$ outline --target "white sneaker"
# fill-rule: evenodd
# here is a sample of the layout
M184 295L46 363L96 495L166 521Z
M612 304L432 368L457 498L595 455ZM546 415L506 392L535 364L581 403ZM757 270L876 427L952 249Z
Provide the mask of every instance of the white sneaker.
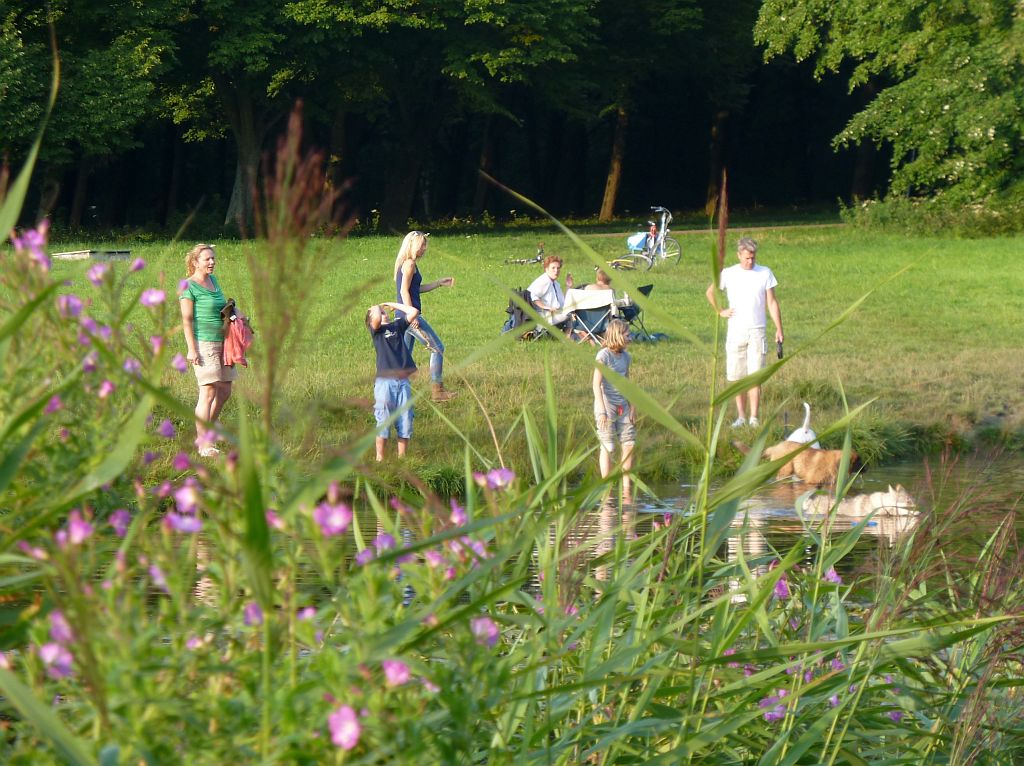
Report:
M746 419L743 417L738 417L731 425L732 428L738 428L746 426Z
M751 417L749 420L749 425L753 427L757 427L760 425L759 420L757 417Z
M213 457L221 453L218 448L211 446L203 448L199 452L200 457Z

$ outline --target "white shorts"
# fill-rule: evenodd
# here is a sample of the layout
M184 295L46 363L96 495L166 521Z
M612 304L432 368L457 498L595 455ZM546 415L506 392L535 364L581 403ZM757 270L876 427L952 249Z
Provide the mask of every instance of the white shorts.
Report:
M726 344L727 360L727 380L731 382L739 380L761 369L765 366L767 351L766 327L750 328L738 337L727 336Z

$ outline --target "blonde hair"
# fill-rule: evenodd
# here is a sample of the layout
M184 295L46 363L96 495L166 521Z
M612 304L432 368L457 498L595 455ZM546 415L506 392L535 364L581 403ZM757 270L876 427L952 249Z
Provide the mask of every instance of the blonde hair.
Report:
M604 335L603 345L610 350L617 353L625 349L629 339L628 327L626 323L618 319L613 319L608 322Z
M427 237L425 233L418 231L411 231L404 238L397 255L394 268L394 275L396 278L405 261L413 255L418 254L426 249Z
M199 243L189 250L185 257L186 273L186 278L191 277L195 272L198 262L200 256L203 251L208 250L214 251L214 246L204 243Z

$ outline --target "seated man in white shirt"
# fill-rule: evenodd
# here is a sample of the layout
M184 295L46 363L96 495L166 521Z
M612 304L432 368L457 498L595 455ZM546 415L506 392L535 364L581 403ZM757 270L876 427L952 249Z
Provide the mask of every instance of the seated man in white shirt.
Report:
M532 282L528 289L531 300L538 311L547 317L552 324L560 327L569 316L563 311L564 301L564 293L558 281L559 276L562 266L562 259L556 255L548 255L544 261L544 273ZM566 288L570 289L574 286L571 273L566 276Z

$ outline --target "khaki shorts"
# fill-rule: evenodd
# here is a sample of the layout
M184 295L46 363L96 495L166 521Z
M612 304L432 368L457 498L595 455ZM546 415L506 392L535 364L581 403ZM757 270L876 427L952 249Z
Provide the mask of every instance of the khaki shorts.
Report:
M199 360L194 366L194 371L198 382L200 386L223 382L233 382L236 378L237 372L234 366L223 366L223 342L214 342L198 340L197 345Z
M605 413L600 408L595 408L595 417L598 433L599 441L603 449L608 452L613 452L616 440L622 446L634 445L636 438L636 425L630 419L630 405L626 405L609 414L606 419L601 418Z
M767 351L766 328L750 328L745 334L738 337L727 337L726 343L727 361L727 380L731 382L739 380L761 369L765 366Z

